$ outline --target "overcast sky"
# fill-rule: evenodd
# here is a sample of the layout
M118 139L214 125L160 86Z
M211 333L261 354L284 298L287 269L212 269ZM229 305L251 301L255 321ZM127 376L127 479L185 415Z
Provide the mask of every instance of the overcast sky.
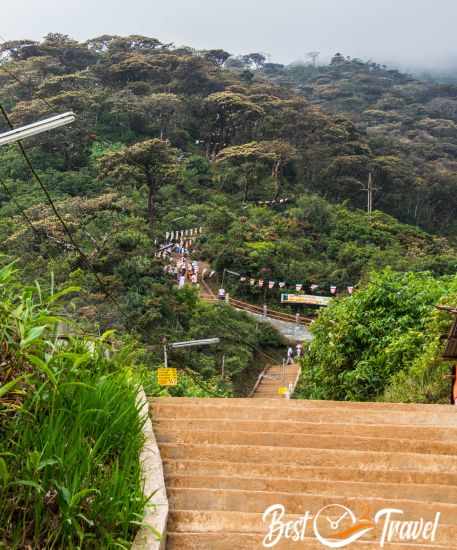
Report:
M443 65L457 60L455 29L457 18L457 0L183 0L11 0L5 3L0 24L0 35L5 39L33 38L38 39L49 32L62 32L80 40L105 34L140 34L156 37L162 41L199 48L223 48L234 54L262 51L271 54L272 61L287 63L304 57L305 52L316 50L325 58L338 51L350 56L411 66Z

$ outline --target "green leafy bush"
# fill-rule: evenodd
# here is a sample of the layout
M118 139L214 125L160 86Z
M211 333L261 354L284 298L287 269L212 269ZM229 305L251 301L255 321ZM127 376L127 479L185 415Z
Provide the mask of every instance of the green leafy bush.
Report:
M381 399L430 402L445 400L447 383L442 377L447 364L438 358L442 349L441 337L449 327L449 317L439 312L433 307L457 290L457 278L434 278L430 273L398 273L386 270L378 274L372 274L369 283L351 297L334 301L319 317L312 327L314 339L304 360L304 367L297 396L304 398L346 400L374 400Z

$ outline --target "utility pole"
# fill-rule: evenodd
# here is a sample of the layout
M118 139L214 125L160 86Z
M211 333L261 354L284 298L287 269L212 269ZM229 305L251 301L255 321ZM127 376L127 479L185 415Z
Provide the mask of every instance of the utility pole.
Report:
M307 58L311 60L312 66L315 68L317 64L317 60L320 54L320 52L314 51L310 52L309 51L306 55Z
M362 188L364 189L362 190L367 192L367 209L369 221L371 222L372 213L373 209L373 192L378 189L373 186L373 177L371 172L370 171L369 175L367 188Z

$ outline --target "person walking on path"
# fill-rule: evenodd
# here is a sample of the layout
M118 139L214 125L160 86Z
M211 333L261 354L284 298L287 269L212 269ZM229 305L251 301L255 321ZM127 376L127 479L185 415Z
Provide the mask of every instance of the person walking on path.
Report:
M300 342L296 344L296 359L299 360L301 358L303 349L302 350L302 345Z
M293 348L290 346L289 345L287 352L287 358L286 363L287 365L292 364L293 364L294 360L293 359Z
M181 274L179 277L179 283L178 285L181 290L185 285L185 280L186 280L185 276Z

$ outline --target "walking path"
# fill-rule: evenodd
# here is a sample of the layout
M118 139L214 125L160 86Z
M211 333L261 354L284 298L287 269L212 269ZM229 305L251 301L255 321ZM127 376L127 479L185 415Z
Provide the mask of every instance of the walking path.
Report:
M268 322L290 342L312 341L312 335L308 328L313 319L306 317L296 317L292 315L276 311L269 308L265 309L259 306L251 304L229 297L227 301L233 308L244 311L259 320ZM200 295L203 300L210 302L218 302L217 298L205 280L201 281L201 291Z
M167 550L251 550L274 546L277 550L302 549L313 550L342 547L356 534L351 545L356 550L374 550L380 547L385 527L390 525L393 541L384 546L390 550L442 550L456 547L457 532L457 416L454 407L443 405L425 405L310 401L283 399L278 389L287 387L292 393L299 376L299 364L285 366L271 366L261 374L249 399L156 398L150 400L150 412L163 463L169 506L166 546ZM310 320L294 320L279 312L265 312L257 306L230 298L230 305L271 323L285 323L290 340L295 340L295 329L306 330ZM391 510L393 521L406 522L393 528L386 518L374 520L380 510ZM201 298L212 302L217 299L205 281L201 289ZM274 525L272 515L265 517L265 511L272 506L279 507ZM309 514L313 520L304 524L305 514ZM417 538L408 540L399 538L409 534ZM271 543L278 536L277 544Z
M271 398L282 399L291 396L294 392L301 370L299 364L293 364L289 365L278 365L270 366L262 372L251 394L252 398Z

